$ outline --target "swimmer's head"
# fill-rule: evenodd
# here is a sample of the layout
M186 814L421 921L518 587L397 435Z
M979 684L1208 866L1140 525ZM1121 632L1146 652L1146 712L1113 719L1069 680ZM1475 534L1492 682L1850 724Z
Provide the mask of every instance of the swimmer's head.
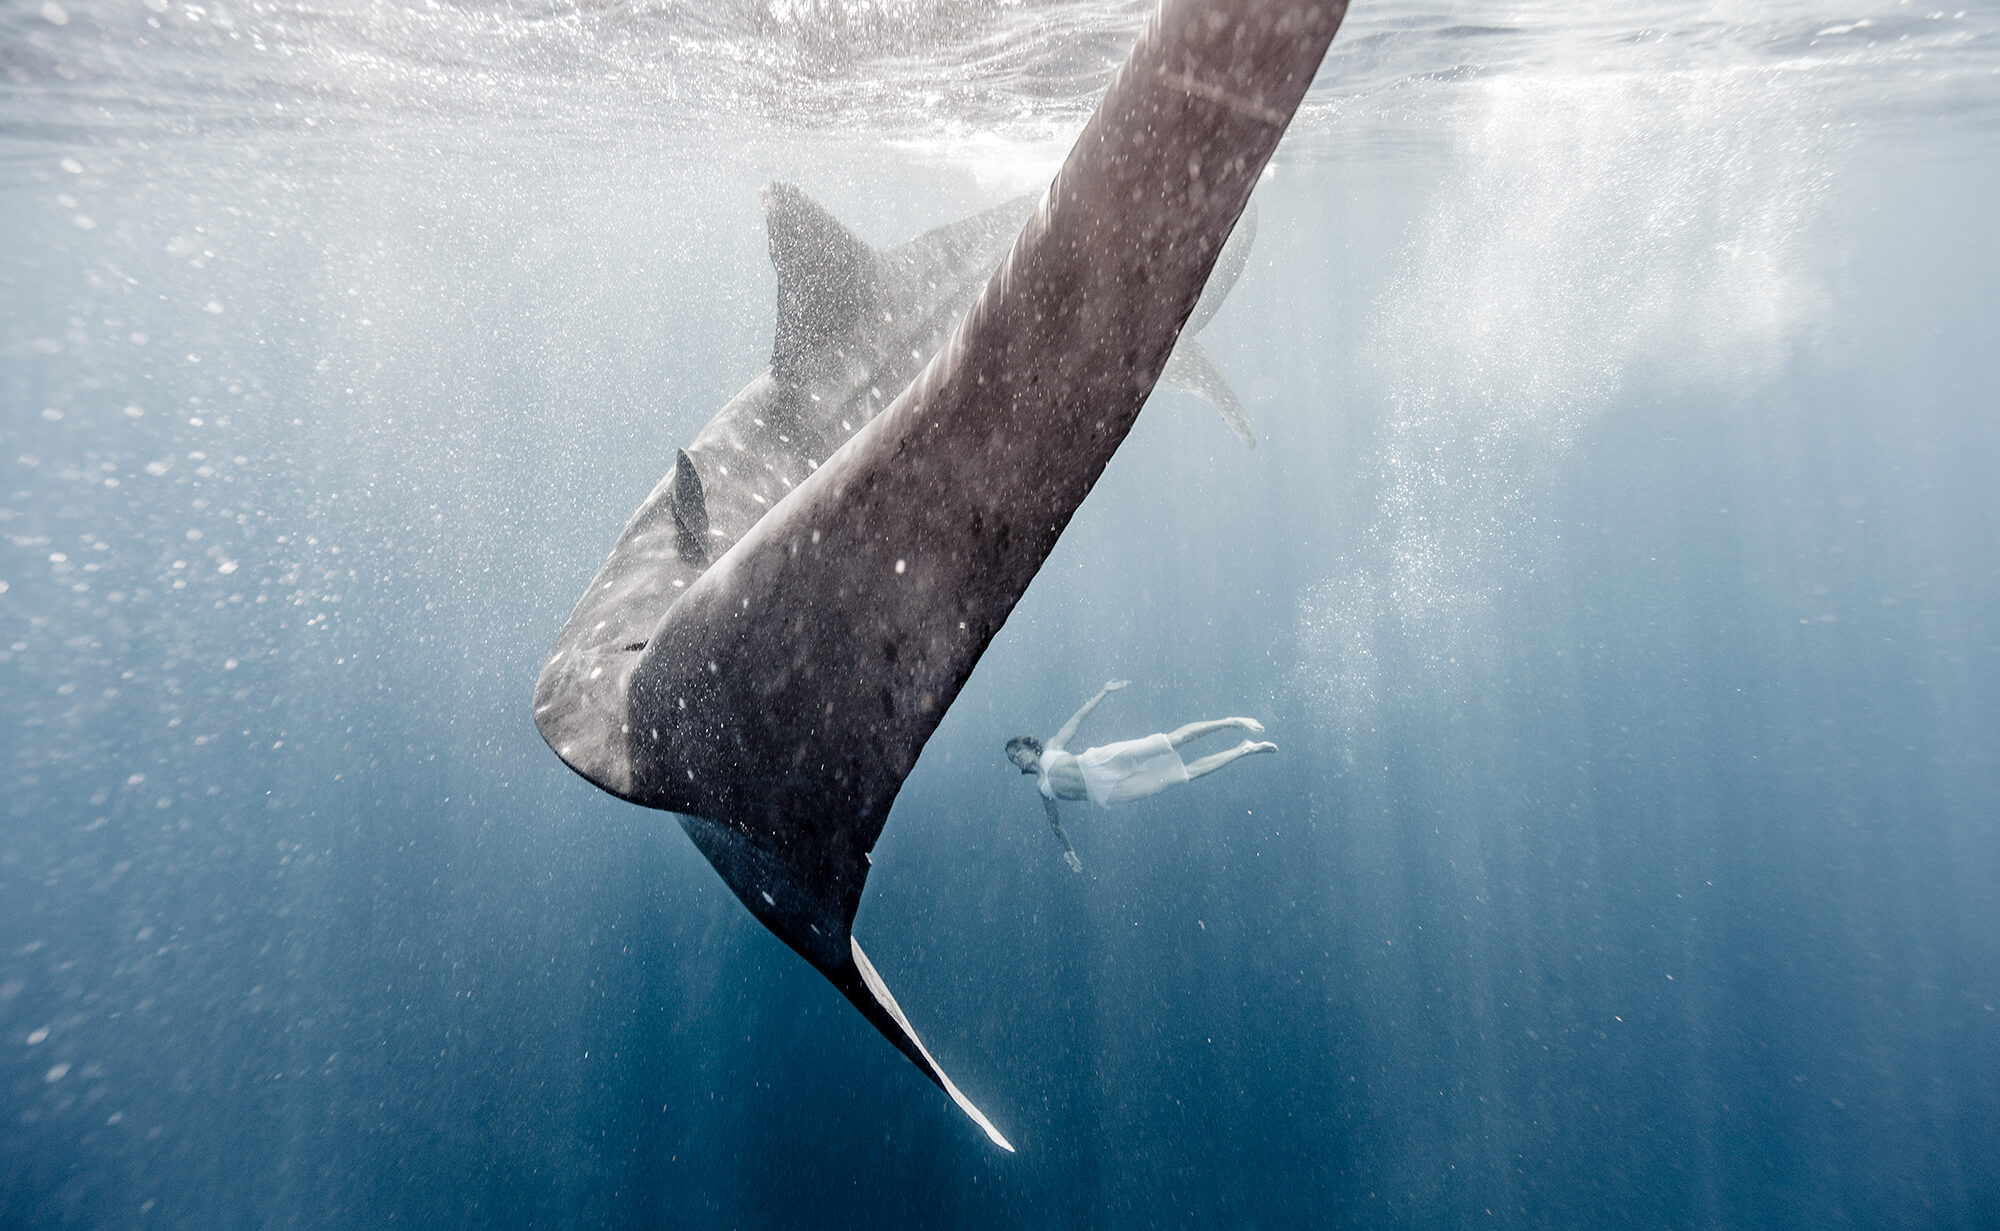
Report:
M1039 762L1044 746L1039 739L1031 735L1024 735L1009 739L1006 744L1006 756L1025 774L1034 774L1038 772Z

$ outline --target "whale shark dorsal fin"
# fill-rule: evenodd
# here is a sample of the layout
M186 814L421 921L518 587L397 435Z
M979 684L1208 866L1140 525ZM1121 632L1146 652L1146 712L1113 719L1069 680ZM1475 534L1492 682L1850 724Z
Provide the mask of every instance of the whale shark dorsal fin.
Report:
M676 545L683 562L704 567L711 561L706 547L710 528L703 485L693 462L685 450L677 449L672 481L668 494L676 526Z
M775 181L763 190L762 200L766 215L770 256L777 275L777 316L772 365L780 376L796 379L818 349L855 323L873 291L877 258L875 250L795 185Z

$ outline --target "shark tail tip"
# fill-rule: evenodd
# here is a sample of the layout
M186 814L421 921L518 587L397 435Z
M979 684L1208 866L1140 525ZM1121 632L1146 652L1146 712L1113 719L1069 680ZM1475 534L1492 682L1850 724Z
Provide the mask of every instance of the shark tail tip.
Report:
M955 1084L937 1063L920 1039L871 962L850 934L851 956L867 993L882 1013L875 1013L853 993L848 994L877 1027L942 1088L958 1107L998 1146L1010 1153L1016 1153L1015 1147L986 1116Z

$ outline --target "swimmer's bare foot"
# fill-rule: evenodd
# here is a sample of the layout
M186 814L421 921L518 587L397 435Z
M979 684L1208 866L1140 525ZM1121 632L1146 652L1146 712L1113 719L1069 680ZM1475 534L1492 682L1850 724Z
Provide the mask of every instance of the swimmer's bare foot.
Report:
M1243 755L1262 753L1274 753L1278 751L1277 745L1273 742L1266 741L1258 742L1245 741L1240 747Z
M1238 717L1227 720L1231 724L1253 734L1263 734L1266 728L1255 719L1244 717Z
M1064 851L1064 857L1066 862L1073 871L1079 873L1083 872L1083 868L1077 855L1071 851Z

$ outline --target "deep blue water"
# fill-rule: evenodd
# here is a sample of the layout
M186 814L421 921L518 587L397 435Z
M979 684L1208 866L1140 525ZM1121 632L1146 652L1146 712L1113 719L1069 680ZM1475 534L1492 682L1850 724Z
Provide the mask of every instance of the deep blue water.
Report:
M999 19L928 5L816 42L775 17L707 28L674 8L515 17L465 8L464 58L416 56L425 9L356 30L265 7L232 17L168 6L8 10L10 93L0 99L0 731L0 1227L1013 1225L1767 1227L2000 1225L2000 258L2000 88L1991 19L1882 10L1869 21L1660 10L1565 41L1551 12L1356 15L1269 183L1250 270L1204 340L1258 422L1253 452L1187 395L1160 393L924 754L879 845L857 932L938 1059L1020 1148L1005 1156L732 897L670 820L597 794L542 746L527 708L536 667L621 524L686 439L765 361L773 311L757 187L792 179L883 244L973 211L1042 175L1130 30L1124 9L1059 8L1026 66L905 113L909 85L965 68ZM1258 716L1282 750L1138 806L1071 814L1086 877L1067 871L1001 741L1053 728L1106 678L1133 679L1084 728L1093 743L1232 712ZM258 32L301 50L267 74L224 54ZM661 49L687 41L750 50L705 77ZM371 102L386 78L425 104L394 113Z

